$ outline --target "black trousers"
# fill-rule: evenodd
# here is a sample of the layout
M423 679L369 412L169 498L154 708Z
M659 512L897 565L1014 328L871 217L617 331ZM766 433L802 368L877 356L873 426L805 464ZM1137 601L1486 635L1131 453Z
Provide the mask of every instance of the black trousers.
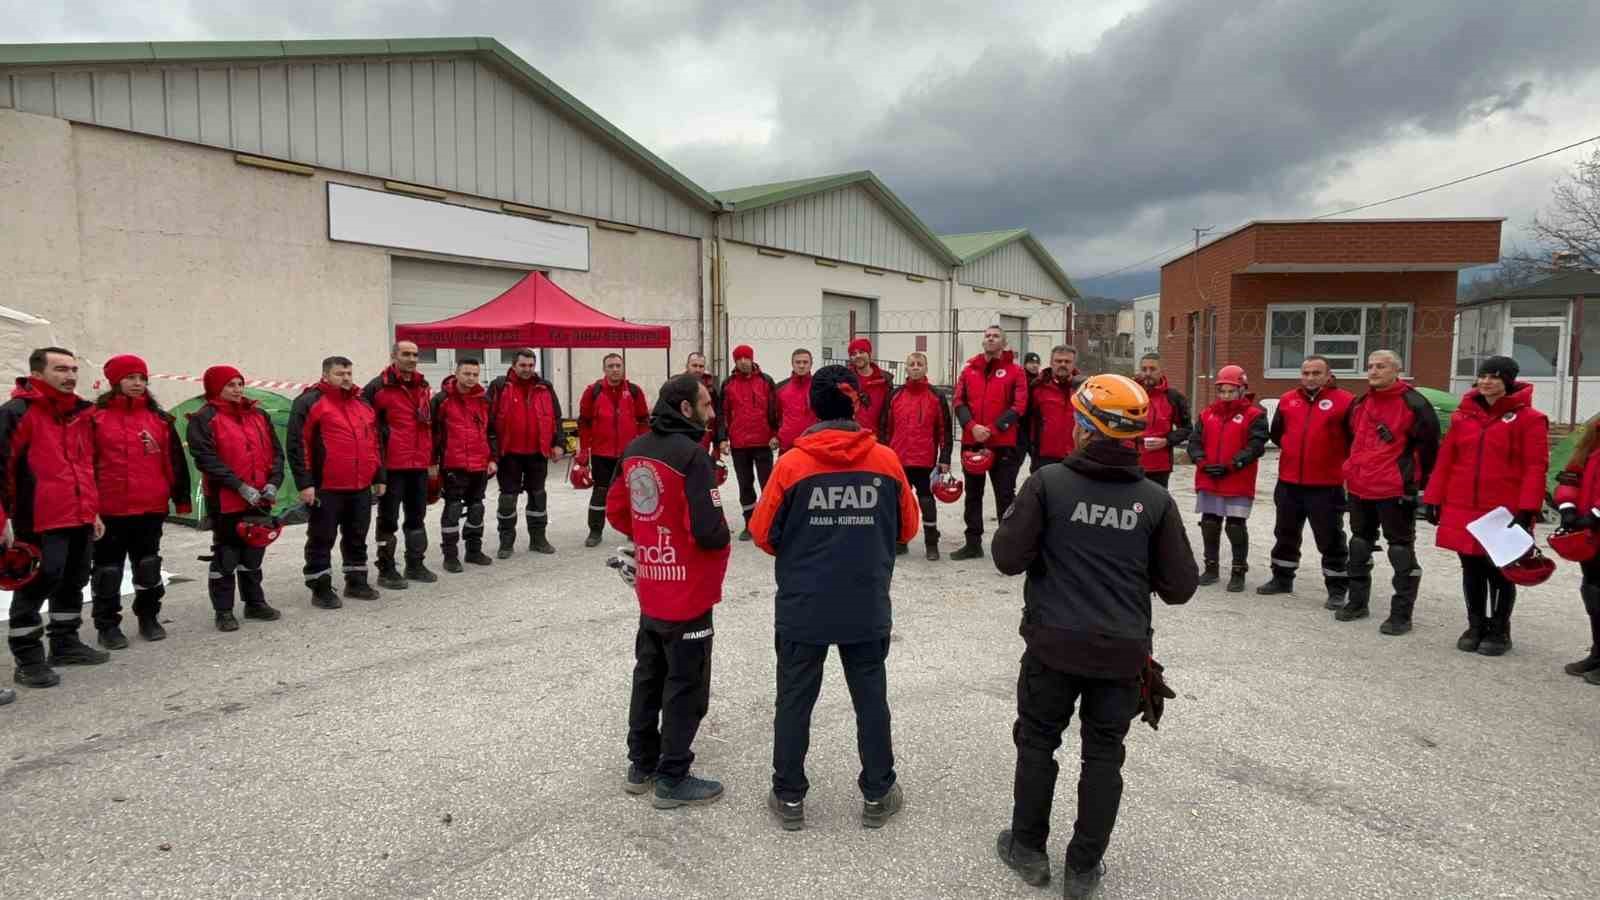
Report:
M441 520L441 550L445 558L457 558L460 539L464 537L468 553L481 552L485 528L485 496L489 477L486 471L473 472L457 469L448 469L443 472L443 493L444 505ZM464 532L462 526L463 516L466 521Z
M502 545L509 546L515 542L518 495L525 492L529 495L524 516L531 535L535 529L544 529L548 525L546 484L549 458L540 453L530 454L508 454L498 459L496 478L500 493L497 511L497 527Z
M803 767L809 747L811 715L820 691L829 646L794 642L775 637L777 685L773 766L773 790L784 802L795 802L803 799L810 787ZM886 795L896 780L892 747L885 663L890 641L886 638L837 646L855 712L858 750L862 768L857 782L866 800L875 801Z
M378 566L381 571L395 568L397 533L401 528L401 511L404 510L405 560L407 565L421 564L426 554L426 518L428 473L426 469L392 470L387 473L387 487L378 504L377 542L378 546Z
M45 659L43 636L47 633L53 639L77 634L81 624L83 589L90 581L93 535L91 525L46 531L41 534L17 531L15 539L35 545L41 553L41 568L35 578L12 595L9 611L8 643L17 664L43 663ZM48 602L49 622L45 625L41 612Z
M730 451L739 490L739 498L744 519L747 524L752 517L759 497L757 480L762 489L769 479L773 468L773 454L771 448L764 447L734 448Z
M1508 623L1516 601L1516 588L1487 556L1458 554L1462 568L1464 597L1470 627L1481 628L1492 623L1497 629Z
M1015 840L1024 846L1045 852L1059 767L1054 756L1077 705L1082 743L1076 820L1065 863L1075 872L1086 872L1098 864L1107 849L1120 806L1123 784L1121 772L1126 753L1124 743L1139 700L1138 680L1111 680L1091 678L1053 670L1026 651L1022 658L1017 690L1018 717L1012 730L1017 752L1012 829Z
M924 533L931 540L937 539L937 501L932 491L933 467L906 467L905 472L916 493L921 514Z
M1169 470L1161 472L1147 472L1145 477L1165 488L1169 488L1169 482L1172 472Z
M316 504L310 507L306 533L304 576L305 584L313 586L324 579L332 580L331 552L338 539L344 577L348 581L366 581L368 577L367 540L372 518L373 496L370 489L355 491L317 491Z
M1347 605L1366 607L1370 600L1374 550L1380 530L1388 547L1387 554L1394 571L1392 612L1409 621L1416 598L1422 570L1415 554L1415 506L1398 498L1373 501L1351 497L1349 503L1351 533L1348 568L1349 595Z
M966 475L964 497L965 534L969 543L978 542L984 533L983 504L986 481L992 483L995 495L997 516L1003 516L1015 497L1016 483L1021 464L1021 455L1014 447L995 448L993 465L985 475Z
M125 562L131 565L135 592L132 610L140 619L159 615L165 591L161 577L162 560L159 554L165 516L160 514L130 516L102 516L106 534L93 544L93 568L90 584L94 624L99 631L119 626L121 621L121 587Z
M618 467L619 458L591 455L590 459L593 482L588 510L587 523L591 533L600 533L604 529L607 494Z
M211 550L212 557L208 572L208 592L215 611L231 611L235 603L235 590L247 607L265 605L262 569L266 548L246 546L236 531L239 521L254 513L219 514L213 518L213 542Z
M707 614L670 631L654 630L642 617L635 639L635 657L629 715L628 748L630 762L643 771L674 780L687 776L694 759L691 745L709 705L713 638L712 613Z
M1287 581L1294 579L1300 560L1304 526L1309 520L1315 542L1321 557L1321 570L1330 596L1343 596L1347 588L1349 554L1344 528L1344 516L1348 503L1343 486L1302 486L1279 481L1274 492L1276 515L1274 532L1275 542L1271 552L1270 562L1274 577Z

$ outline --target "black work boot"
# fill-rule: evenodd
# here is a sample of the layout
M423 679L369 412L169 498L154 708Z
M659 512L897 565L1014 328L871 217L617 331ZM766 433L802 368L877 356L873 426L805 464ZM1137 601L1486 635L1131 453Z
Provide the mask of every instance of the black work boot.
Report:
M281 612L264 601L257 603L248 603L244 605L243 618L264 621L274 621L281 618Z
M905 543L901 543L897 542L896 545L895 556L901 556L909 554L909 545Z
M546 540L546 526L530 527L529 544L530 551L548 555L556 553L556 548Z
M738 540L744 542L748 542L753 540L753 536L749 529L747 521L745 526L737 537Z
M455 547L448 547L443 550L442 557L442 567L446 573L461 573L464 569Z
M1092 896L1098 889L1104 876L1106 868L1102 861L1088 872L1080 873L1072 870L1070 866L1065 867L1063 874L1065 881L1063 888L1063 897L1069 900L1081 900Z
M1327 582L1328 597L1324 604L1324 609L1331 611L1337 610L1345 606L1348 589L1347 584L1341 581L1337 583Z
M48 660L49 666L86 665L97 665L110 661L111 654L91 647L83 643L76 634L68 634L57 637L52 635L49 639L50 652Z
M490 557L483 553L481 547L473 548L470 546L463 560L468 564L479 566L488 566L492 565L493 561Z
M215 622L217 630L224 632L234 632L239 630L240 624L232 611L217 611L215 615Z
M150 642L163 640L168 636L159 621L157 614L140 614L138 618L138 632L141 638Z
M1390 615L1380 626L1380 633L1390 636L1399 636L1409 633L1412 629L1412 611L1413 601L1396 597L1392 602Z
M1197 583L1201 586L1215 585L1220 579L1220 572L1218 560L1210 559L1204 560L1204 568Z
M1016 842L1010 828L999 832L996 843L996 851L1001 861L1018 873L1025 883L1036 887L1048 884L1051 878L1049 857L1046 853L1022 845Z
M352 573L346 576L343 596L347 598L368 601L380 599L380 593L369 584L367 574L363 573Z
M408 586L408 582L401 574L396 566L391 562L385 565L381 560L378 569L378 577L377 582L380 587L390 590L405 590Z
M605 523L605 514L601 511L590 509L587 518L589 532L584 542L585 548L591 548L597 546L602 542Z
M984 558L984 552L981 539L968 538L963 547L952 553L950 558L955 561L963 561Z
M901 786L898 782L893 784L887 793L875 801L863 801L861 819L863 827L870 829L878 829L903 808L904 798Z
M1511 608L1513 603L1510 598L1502 596L1498 598L1494 612L1490 617L1482 640L1477 651L1480 655L1491 656L1502 656L1513 647L1510 631Z
M1600 671L1600 646L1592 646L1586 657L1567 664L1563 667L1563 671L1567 674L1575 676L1583 676L1590 672Z
M591 530L585 538L584 545L587 548L597 547L602 541L602 534L598 531Z
M1236 565L1232 567L1230 574L1230 578L1226 587L1227 592L1239 593L1244 591L1245 587L1245 576L1248 570L1248 565Z
M331 575L323 575L307 583L312 591L312 598L311 602L314 607L324 609L338 609L342 607L342 602L332 587ZM250 609L247 605L247 617Z
M515 537L515 532L499 531L499 545L497 550L496 557L503 560L511 558L514 553Z
M16 693L13 689L7 688L0 688L0 706L4 706L13 703L16 699Z
M669 779L658 776L656 780L653 805L657 809L672 809L684 806L704 806L715 802L723 796L723 785L719 782L688 775L680 779Z
M1346 602L1333 614L1336 621L1346 622L1369 617L1370 581L1362 582L1350 581L1348 585L1348 596Z
M61 679L59 675L51 669L43 660L20 664L15 668L13 678L15 685L33 688L48 688L59 684Z
M1256 589L1256 594L1266 596L1293 593L1293 583L1294 577L1293 573L1287 573L1274 569L1271 578L1265 583Z
M631 763L625 776L623 787L624 791L631 795L642 795L653 790L656 777L653 771L647 771L636 765Z
M1596 685L1600 685L1600 669L1596 669L1588 672L1583 677L1584 681L1590 684Z
M126 649L129 645L128 640L118 625L114 625L108 628L98 630L98 642L101 647L110 650Z
M937 527L924 526L925 550L925 559L929 561L937 561L941 559L939 544L939 533Z
M437 583L438 575L428 569L421 560L414 562L407 561L402 577L408 582L416 582L426 584Z
M798 831L804 828L805 822L804 801L782 801L775 792L769 792L767 806L777 819L783 830L788 831Z

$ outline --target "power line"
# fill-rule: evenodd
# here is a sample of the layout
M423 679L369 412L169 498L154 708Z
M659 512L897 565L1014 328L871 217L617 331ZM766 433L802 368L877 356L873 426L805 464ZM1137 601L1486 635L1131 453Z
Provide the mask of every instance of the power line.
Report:
M1314 216L1313 219L1323 219L1347 214L1418 196L1504 171L1600 140L1600 134L1522 159L1436 185L1380 200ZM1180 249L1190 247L1190 242L1185 240L1134 262L1082 280L1091 281L1122 273Z

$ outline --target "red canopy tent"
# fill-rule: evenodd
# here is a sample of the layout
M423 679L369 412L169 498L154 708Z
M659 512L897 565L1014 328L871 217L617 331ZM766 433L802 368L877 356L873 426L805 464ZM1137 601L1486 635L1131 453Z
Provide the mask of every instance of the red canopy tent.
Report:
M477 347L552 347L608 349L627 348L669 348L671 344L670 327L630 323L605 314L576 299L549 280L542 272L534 271L500 295L473 310L435 322L396 325L395 340L415 342L419 349Z

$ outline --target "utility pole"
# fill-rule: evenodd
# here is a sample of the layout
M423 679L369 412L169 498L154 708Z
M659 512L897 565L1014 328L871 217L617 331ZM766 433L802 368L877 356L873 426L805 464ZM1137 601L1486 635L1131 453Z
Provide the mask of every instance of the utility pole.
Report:
M1193 227L1194 237L1194 251L1191 257L1191 262L1196 293L1202 304L1198 311L1197 318L1203 333L1203 338L1197 342L1196 356L1203 354L1203 361L1191 359L1190 364L1197 367L1197 387L1203 382L1207 388L1207 396L1210 396L1208 377L1214 364L1215 330L1214 316L1204 293L1199 276L1199 250L1201 237L1213 230L1215 226Z

